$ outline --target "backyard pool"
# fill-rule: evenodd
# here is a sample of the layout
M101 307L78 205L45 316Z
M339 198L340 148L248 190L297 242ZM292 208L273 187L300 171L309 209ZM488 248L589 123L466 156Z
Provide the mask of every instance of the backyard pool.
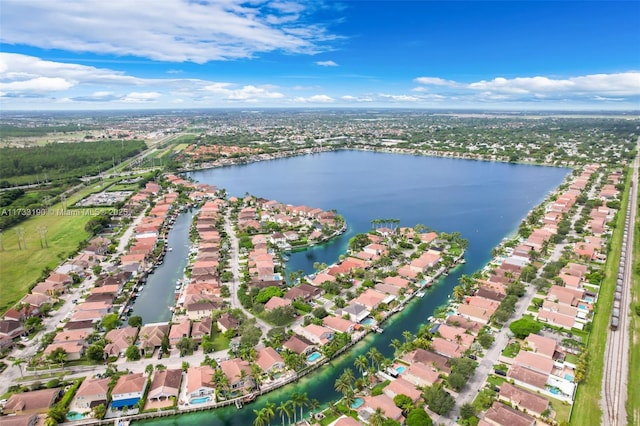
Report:
M594 298L589 296L585 297L584 296L584 300L589 303L593 303L594 302Z
M211 401L211 397L209 396L205 396L203 397L199 397L191 399L190 402L192 404L199 404Z
M358 409L359 407L363 405L364 401L362 398L355 398L353 402L350 404L350 408L354 409Z
M72 421L76 421L84 419L84 414L73 411L70 411L66 416L67 420Z
M314 362L318 360L321 356L321 354L317 352L313 352L307 357L307 361L310 362Z
M564 378L567 380L572 381L574 380L574 376L570 374L568 374L568 373L564 375Z
M552 388L548 391L550 391L550 393L557 395L561 394L560 393L559 389L555 388Z
M404 366L398 366L394 369L400 374L402 374L406 369L406 367Z
M366 326L370 326L374 324L375 320L374 319L370 317L366 317L365 319L361 321L361 324Z

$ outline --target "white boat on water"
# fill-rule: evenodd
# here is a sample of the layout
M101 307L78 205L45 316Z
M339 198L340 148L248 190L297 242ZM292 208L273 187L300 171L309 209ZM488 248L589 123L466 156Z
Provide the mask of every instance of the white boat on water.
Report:
M424 297L425 296L425 292L421 291L420 291L416 293L416 296L420 298Z

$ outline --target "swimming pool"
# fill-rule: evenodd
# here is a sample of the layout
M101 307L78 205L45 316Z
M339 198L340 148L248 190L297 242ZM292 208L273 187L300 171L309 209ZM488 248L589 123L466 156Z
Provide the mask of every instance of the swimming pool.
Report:
M548 391L550 391L550 393L557 395L561 394L560 393L559 389L555 388L552 388Z
M211 397L209 396L205 396L203 397L199 397L191 399L190 402L192 404L199 404L211 401Z
M566 373L564 376L565 379L571 381L575 380L574 379L574 376L570 374Z
M589 296L585 297L584 296L584 300L589 303L593 303L594 302L594 298Z
M321 357L321 354L317 352L313 352L307 357L307 361L309 362L313 362L317 360Z
M370 317L366 317L365 319L361 321L361 324L367 326L373 325L374 323L374 319Z
M588 310L588 306L584 304L579 304L579 308L584 310Z
M67 420L71 421L75 421L84 419L85 416L82 414L74 411L70 411L66 416Z
M402 374L406 369L406 367L404 366L399 366L394 369L400 374Z
M355 398L353 402L350 404L350 408L355 409L356 409L363 405L364 401L362 398Z

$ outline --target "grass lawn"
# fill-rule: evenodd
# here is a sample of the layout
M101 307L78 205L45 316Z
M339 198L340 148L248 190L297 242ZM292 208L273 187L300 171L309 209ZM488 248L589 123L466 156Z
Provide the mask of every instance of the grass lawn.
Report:
M570 423L574 425L598 424L603 416L600 406L601 392L604 364L604 354L609 328L610 313L612 309L615 284L619 262L626 207L629 196L630 171L627 169L627 181L621 204L621 208L610 244L611 248L604 270L605 274L602 284L598 302L596 307L592 325L591 337L588 342L587 348L589 359L589 364L584 382L578 386Z
M635 307L640 306L640 268L636 265L640 265L640 218L635 221L633 260L634 266L631 293L630 345L629 371L628 384L628 396L627 403L628 425L636 425L640 424L640 316L635 313Z
M502 355L509 358L514 358L519 352L521 348L519 342L513 342L509 344L508 344L502 352Z
M213 343L215 351L217 351L224 350L229 348L230 341L229 339L225 337L223 333L214 333L212 337L213 337Z
M90 215L84 216L66 216L55 213L62 209L61 203L52 206L48 214L34 216L2 233L2 254L0 258L0 279L2 286L0 293L0 312L4 312L27 293L32 285L36 284L38 279L46 267L53 269L77 250L79 243L89 237L89 233L84 229L87 222L94 217ZM91 193L100 191L111 184L114 180L106 180L83 189L67 199L66 205L71 205ZM24 229L26 249L20 250L18 246L18 237L15 230L20 228ZM39 227L46 227L46 239L49 247L42 248L40 242Z
M496 387L500 387L503 383L507 381L506 378L501 377L494 375L489 375L487 378L487 382L493 386Z
M550 402L554 412L555 412L555 419L558 423L567 422L569 421L569 417L571 408L571 405L563 401L558 400L553 398L547 398Z

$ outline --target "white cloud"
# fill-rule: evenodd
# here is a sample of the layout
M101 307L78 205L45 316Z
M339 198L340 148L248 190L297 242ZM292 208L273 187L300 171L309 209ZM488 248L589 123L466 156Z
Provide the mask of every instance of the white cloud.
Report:
M238 0L199 1L181 0L139 0L132 4L130 0L54 0L3 0L1 41L8 44L21 44L47 49L59 49L68 51L143 57L161 61L205 63L214 60L225 60L251 57L257 53L279 50L291 53L318 53L321 49L319 44L337 38L328 33L323 26L304 22L305 5L302 0L269 3Z
M461 84L451 80L444 79L437 77L419 77L415 79L414 78L414 82L421 84L427 85L442 86L458 87Z
M318 95L313 95L309 97L298 97L294 98L294 101L300 103L330 103L335 101L336 100L331 97L327 95L322 94Z
M285 97L282 93L269 90L271 86L263 87L257 87L253 85L247 85L240 88L231 88L235 86L230 83L216 83L205 86L203 90L213 93L222 95L224 99L238 101L246 101L264 99L277 99Z
M61 91L66 90L74 86L74 83L63 78L55 77L36 77L32 78L27 78L19 80L15 80L7 83L0 82L0 90L5 93L16 92L38 92Z
M157 92L131 92L121 99L123 102L132 103L140 103L151 102L155 101L163 95Z
M337 67L338 65L337 63L331 60L327 60L325 61L316 61L315 64L319 66L328 67Z

